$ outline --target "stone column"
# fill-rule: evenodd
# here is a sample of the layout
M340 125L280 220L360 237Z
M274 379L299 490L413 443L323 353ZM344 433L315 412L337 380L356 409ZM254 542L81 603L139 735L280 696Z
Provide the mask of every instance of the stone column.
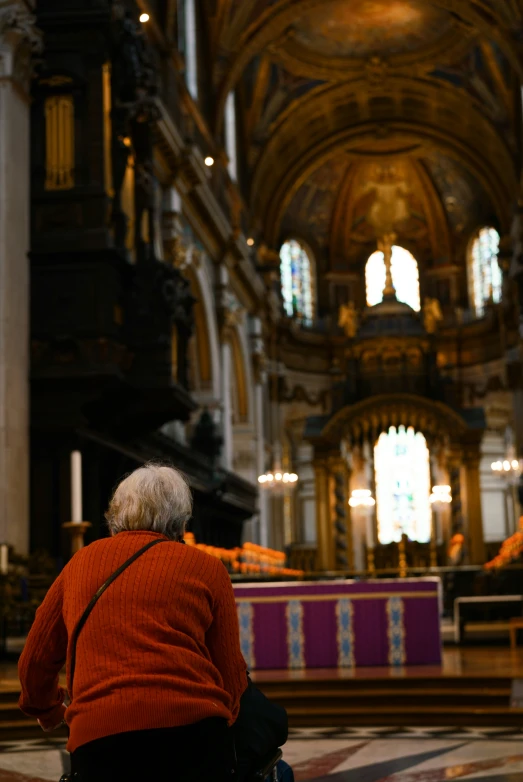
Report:
M233 466L233 437L232 414L232 392L231 381L232 367L231 346L227 341L221 344L222 364L222 408L223 446L223 460L225 469L231 470Z
M352 558L349 554L349 542L351 537L349 526L348 483L348 471L346 463L341 457L331 457L330 466L332 477L330 483L331 498L330 505L335 551L335 569L345 570L349 568Z
M251 318L251 353L254 382L254 390L256 453L256 465L257 477L266 471L266 435L265 406L264 402L267 382L266 363L261 321L257 318ZM259 518L259 528L256 542L265 547L269 547L269 506L267 494L261 489L258 496Z
M334 568L334 542L331 528L330 519L329 488L329 472L326 464L322 459L314 462L316 493L316 512L317 534L318 558L318 568L321 570L330 570Z
M29 236L30 190L29 178L30 160L29 136L30 127L29 95L32 52L40 48L40 38L34 26L34 19L29 10L31 3L0 0L0 542L7 542L22 554L29 549L29 445L28 441L29 313Z
M480 482L480 453L479 442L465 445L464 454L464 459L466 490L466 509L468 546L470 554L470 564L483 564L486 560L486 553L484 537L481 501Z

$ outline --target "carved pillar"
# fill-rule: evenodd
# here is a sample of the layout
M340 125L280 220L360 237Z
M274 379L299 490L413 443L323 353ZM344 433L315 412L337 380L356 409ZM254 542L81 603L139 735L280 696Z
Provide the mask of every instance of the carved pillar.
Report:
M266 455L265 426L265 405L264 401L267 388L266 358L261 321L257 318L251 318L251 352L254 383L255 430L256 442L256 461L257 475L263 474L267 466L265 462ZM267 493L261 491L258 498L259 514L259 520L258 543L265 547L269 547L269 520L268 516L269 510Z
M345 498L347 537L347 549L348 567L351 571L355 569L354 537L353 530L353 521L352 510L349 504L351 471L345 462L346 471L345 474L345 483L346 493Z
M462 495L462 450L456 447L450 450L448 458L448 470L452 496L450 529L449 531L450 537L459 533L464 533Z
M350 537L348 519L348 472L346 462L340 457L333 457L329 463L331 472L330 483L330 497L331 527L334 540L334 561L335 569L346 570L349 566L349 557L348 550Z
M29 92L31 69L31 54L40 48L40 37L35 29L33 16L29 12L32 2L1 2L0 5L0 254L0 525L0 543L9 543L19 552L26 553L29 543L28 433L29 321L29 264L28 260L30 195L29 188Z
M466 509L468 546L470 554L470 560L472 564L483 564L486 559L486 555L483 526L481 500L479 467L480 461L480 441L465 445L464 454L464 461L466 488Z
M334 568L334 542L331 528L330 519L329 486L329 471L326 462L322 460L319 460L314 462L316 497L316 512L317 534L318 558L318 566L320 570L330 570Z

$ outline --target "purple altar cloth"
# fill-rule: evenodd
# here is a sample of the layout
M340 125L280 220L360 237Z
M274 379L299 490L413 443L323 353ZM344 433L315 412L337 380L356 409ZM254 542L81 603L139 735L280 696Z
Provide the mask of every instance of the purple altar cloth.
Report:
M390 666L440 664L441 660L441 647L439 613L439 578L358 582L342 581L235 585L234 589L237 603L242 651L250 669L323 668L366 666Z

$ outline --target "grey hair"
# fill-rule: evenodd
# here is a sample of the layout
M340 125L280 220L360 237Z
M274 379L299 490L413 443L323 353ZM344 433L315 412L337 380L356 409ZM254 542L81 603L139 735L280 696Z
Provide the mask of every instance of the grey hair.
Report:
M192 495L186 479L179 471L172 467L150 463L137 469L122 480L115 490L105 515L110 530L113 535L123 531L146 530L161 533L173 540L178 540L183 537L187 523L192 513Z

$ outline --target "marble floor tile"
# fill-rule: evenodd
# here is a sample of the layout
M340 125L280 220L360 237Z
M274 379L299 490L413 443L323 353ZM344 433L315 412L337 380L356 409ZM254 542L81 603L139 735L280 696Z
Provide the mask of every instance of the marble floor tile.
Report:
M363 742L356 740L344 740L320 738L316 740L292 740L288 742L283 749L283 756L286 762L293 766L306 763L311 760L323 757L332 753L336 753L363 747Z
M480 779L484 782L516 782L523 782L523 736L519 733L519 741L503 739L488 739L484 734L463 730L449 732L453 739L445 737L433 738L416 734L416 730L410 729L404 732L358 742L327 738L302 740L291 738L285 749L285 756L295 768L297 782L447 782L454 779L473 780Z
M20 775L20 782L26 782L26 780L51 780L57 782L63 772L62 753L58 750L50 749L35 751L4 753L0 754L0 782L18 782L18 778L12 774Z
M483 782L523 782L523 732L507 729L485 729L420 729L416 728L390 729L321 728L293 730L284 751L284 758L293 766L297 782L450 782L454 780L477 780ZM45 736L41 739L0 743L0 782L57 782L64 769L64 740Z

